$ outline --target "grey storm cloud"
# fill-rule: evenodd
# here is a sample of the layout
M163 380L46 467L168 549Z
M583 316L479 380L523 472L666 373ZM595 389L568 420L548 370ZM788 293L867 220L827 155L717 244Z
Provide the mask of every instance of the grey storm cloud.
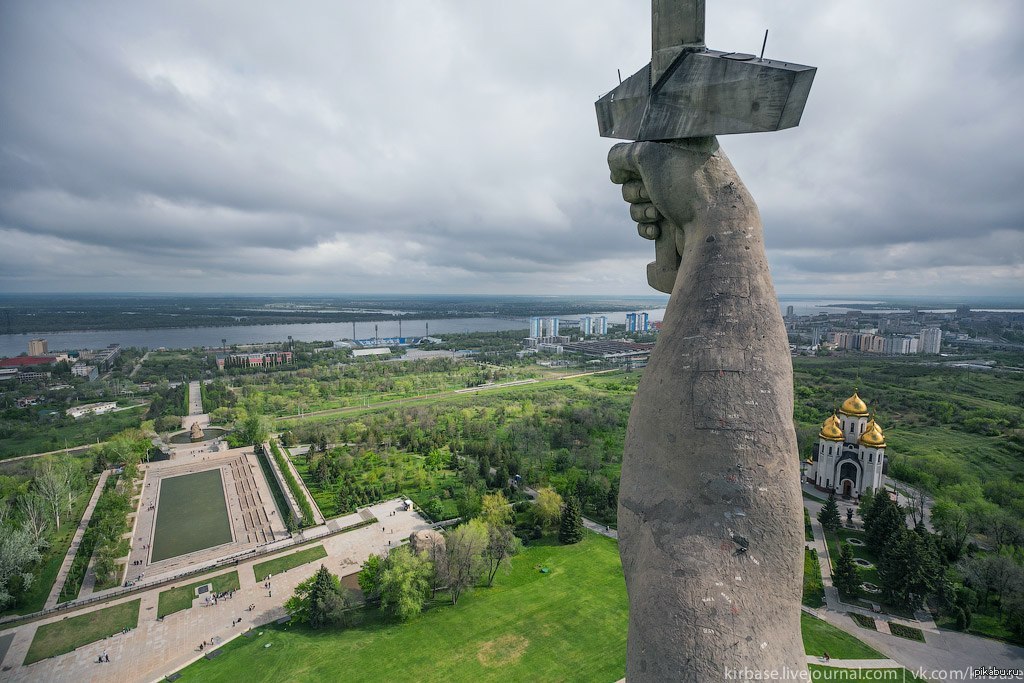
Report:
M639 239L604 164L611 141L598 138L593 101L649 59L649 5L615 0L499 3L436 2L346 3L65 2L0 4L0 232L3 244L2 291L159 291L647 293L643 264L653 257L650 243ZM756 52L769 28L768 55L819 67L801 127L780 133L723 137L721 141L760 205L777 285L782 293L1020 293L1024 275L1024 158L1020 151L1024 97L1024 7L1018 0L813 2L766 3L709 1L707 41L711 47Z

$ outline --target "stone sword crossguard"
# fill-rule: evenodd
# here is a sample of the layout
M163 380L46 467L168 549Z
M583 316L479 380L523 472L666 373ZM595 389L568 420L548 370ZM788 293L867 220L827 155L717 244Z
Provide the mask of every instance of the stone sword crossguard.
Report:
M626 672L628 681L718 681L744 669L786 677L807 673L800 632L802 509L793 410L793 380L786 333L768 268L758 208L716 140L716 135L779 130L798 125L816 70L811 67L707 49L704 43L704 0L652 0L652 61L595 103L601 136L634 141L613 146L608 163L642 237L655 241L655 261L648 266L648 281L653 288L671 294L659 339L643 375L630 414L621 471L618 511L619 546L629 600Z
M595 102L600 136L634 141L681 142L727 134L775 131L798 126L816 71L814 67L756 57L751 54L710 50L704 44L705 0L652 0L652 61ZM630 210L641 236L656 242L656 260L648 269L649 285L658 290L670 294L681 251L671 248L681 238L671 226L660 225L656 206ZM644 199L636 188L623 188L624 198L635 205ZM621 183L636 180L627 174L617 176L613 170L613 182ZM616 147L610 162L615 169L616 158L631 153ZM711 145L715 142L704 140L701 144Z

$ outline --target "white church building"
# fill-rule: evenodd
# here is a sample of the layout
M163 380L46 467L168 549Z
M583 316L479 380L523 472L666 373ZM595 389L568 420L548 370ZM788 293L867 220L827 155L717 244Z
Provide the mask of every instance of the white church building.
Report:
M853 395L844 401L840 408L823 422L815 448L813 460L805 472L809 480L822 490L833 491L838 495L856 498L868 489L878 490L882 489L882 480L886 443L881 427L870 415L866 404L855 391Z

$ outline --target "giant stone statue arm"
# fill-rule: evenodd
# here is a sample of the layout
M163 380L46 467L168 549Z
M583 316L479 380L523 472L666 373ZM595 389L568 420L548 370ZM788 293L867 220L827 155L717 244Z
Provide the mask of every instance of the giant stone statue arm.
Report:
M601 136L637 141L612 147L608 160L613 182L620 184L641 237L655 241L655 261L648 265L648 281L653 288L671 294L658 343L645 370L630 414L621 473L618 513L620 549L629 600L626 677L628 681L714 681L736 677L737 671L762 672L761 679L806 676L800 632L801 551L801 502L795 435L792 422L793 390L788 344L767 262L758 207L717 142L716 135L778 130L798 125L815 72L813 67L706 49L704 42L704 0L652 0L652 62L595 102Z

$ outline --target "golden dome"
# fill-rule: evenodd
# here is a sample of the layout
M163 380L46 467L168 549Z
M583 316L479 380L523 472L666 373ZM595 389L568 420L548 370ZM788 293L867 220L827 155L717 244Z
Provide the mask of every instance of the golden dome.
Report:
M855 389L854 394L844 401L839 411L848 416L855 416L862 417L868 415L868 410L865 402L859 396Z
M819 433L819 437L827 440L836 441L843 441L844 437L837 414L833 413L830 417L825 420Z
M881 428L873 418L868 424L864 432L859 439L860 444L868 447L877 448L885 448L885 442L884 435Z

